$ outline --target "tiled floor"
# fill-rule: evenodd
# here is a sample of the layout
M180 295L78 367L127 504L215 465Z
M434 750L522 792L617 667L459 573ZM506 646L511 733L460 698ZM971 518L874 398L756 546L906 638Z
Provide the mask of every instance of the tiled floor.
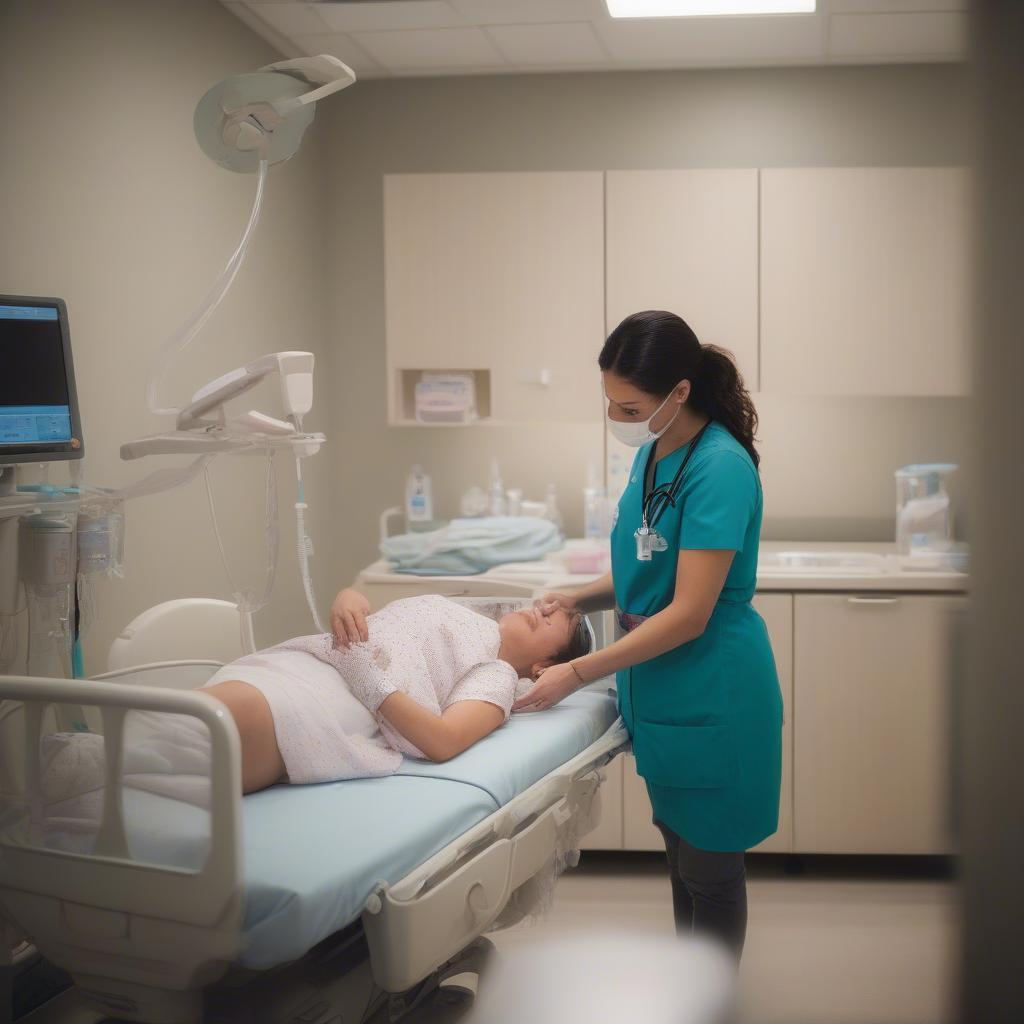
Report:
M956 964L956 887L935 864L811 858L802 862L803 874L787 874L787 862L780 858L748 858L749 927L741 974L744 1009L742 1020L757 1024L937 1024L949 1019ZM530 930L514 930L492 936L500 951L561 933L567 941L582 929L589 936L606 929L610 935L627 928L650 934L672 934L669 883L658 855L592 855L560 881L550 917Z

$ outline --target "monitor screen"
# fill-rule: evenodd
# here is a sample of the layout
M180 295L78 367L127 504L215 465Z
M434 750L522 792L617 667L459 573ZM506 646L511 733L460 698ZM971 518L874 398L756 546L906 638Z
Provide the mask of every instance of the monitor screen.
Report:
M65 308L61 300L0 296L0 464L81 457L83 453Z

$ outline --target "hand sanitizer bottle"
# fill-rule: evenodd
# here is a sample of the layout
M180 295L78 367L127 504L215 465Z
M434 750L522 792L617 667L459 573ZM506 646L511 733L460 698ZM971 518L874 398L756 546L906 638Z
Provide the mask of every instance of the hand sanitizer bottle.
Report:
M415 465L407 478L406 487L406 518L408 523L422 523L429 522L433 519L431 478L423 472L422 466Z

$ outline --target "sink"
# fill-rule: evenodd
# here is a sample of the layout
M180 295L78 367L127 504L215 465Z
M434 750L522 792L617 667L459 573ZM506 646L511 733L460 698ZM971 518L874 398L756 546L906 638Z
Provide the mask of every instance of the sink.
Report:
M880 575L893 572L892 566L887 556L868 552L841 552L793 550L761 554L758 564L758 574L779 574L845 576Z

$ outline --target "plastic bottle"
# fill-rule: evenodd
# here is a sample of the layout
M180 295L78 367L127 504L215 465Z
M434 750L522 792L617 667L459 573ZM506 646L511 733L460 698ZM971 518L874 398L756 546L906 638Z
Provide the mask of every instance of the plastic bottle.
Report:
M556 525L560 533L564 533L564 523L557 502L557 493L555 483L550 483L547 488L545 502L545 516Z
M507 512L507 506L505 492L497 460L492 460L492 476L490 490L490 516L504 516Z
M599 484L595 467L592 462L588 467L588 482L583 491L584 517L584 536L588 539L600 539L603 535L602 515L603 511L603 489Z
M422 523L431 521L433 518L431 478L425 474L421 466L415 465L407 479L406 486L406 518L408 523Z

